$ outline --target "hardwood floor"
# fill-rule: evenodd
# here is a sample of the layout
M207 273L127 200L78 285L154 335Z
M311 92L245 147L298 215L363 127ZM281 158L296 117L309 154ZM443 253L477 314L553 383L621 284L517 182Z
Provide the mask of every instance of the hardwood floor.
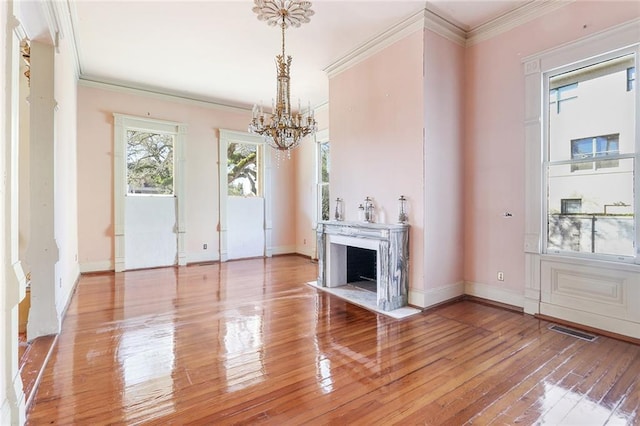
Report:
M468 301L452 304L399 321L364 310L304 284L316 277L316 265L301 257L289 256L198 266L82 276L64 322L62 331L27 416L27 424L294 424L426 424L441 425L486 424L557 424L578 425L639 424L640 388L640 346L600 336L592 343L549 330L549 323L529 316Z

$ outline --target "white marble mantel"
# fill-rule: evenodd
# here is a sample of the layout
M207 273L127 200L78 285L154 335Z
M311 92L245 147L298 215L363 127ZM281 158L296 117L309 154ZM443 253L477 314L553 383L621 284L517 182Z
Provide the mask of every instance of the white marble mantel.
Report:
M377 251L377 308L388 311L408 305L409 271L409 224L386 224L359 222L333 221L323 221L318 223L317 231L318 261L318 285L325 287L336 287L346 284L346 247L350 246L370 249Z

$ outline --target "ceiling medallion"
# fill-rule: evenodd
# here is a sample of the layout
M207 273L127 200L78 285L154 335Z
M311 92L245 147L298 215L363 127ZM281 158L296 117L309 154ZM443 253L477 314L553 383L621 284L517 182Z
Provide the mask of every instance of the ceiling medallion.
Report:
M290 67L293 57L285 55L285 29L289 27L299 27L304 23L310 22L310 16L315 15L311 7L311 2L290 0L254 0L255 5L252 10L256 13L259 20L266 21L269 26L280 26L282 33L282 54L276 56L277 79L277 93L272 105L272 112L265 114L262 107L253 106L252 120L248 127L249 132L262 135L270 146L280 151L287 151L290 156L290 150L298 146L302 138L316 132L317 126L313 111L309 107L306 116L303 115L299 103L297 112L291 111L290 96Z

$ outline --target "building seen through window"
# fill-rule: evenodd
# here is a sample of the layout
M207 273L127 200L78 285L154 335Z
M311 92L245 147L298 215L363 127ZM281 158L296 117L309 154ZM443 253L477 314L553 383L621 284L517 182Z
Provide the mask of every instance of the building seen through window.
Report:
M547 78L548 91L547 138L545 159L547 228L546 249L548 253L577 253L601 256L611 255L621 259L635 256L636 216L634 210L638 189L634 184L636 166L636 125L635 54L628 54L623 56L569 69Z

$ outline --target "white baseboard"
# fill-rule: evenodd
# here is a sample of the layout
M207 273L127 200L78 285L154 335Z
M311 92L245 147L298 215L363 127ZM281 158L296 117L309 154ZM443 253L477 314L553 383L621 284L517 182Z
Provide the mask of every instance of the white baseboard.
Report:
M287 246L276 246L272 247L272 255L292 254L296 253L296 246L294 245L291 245Z
M423 291L409 288L409 304L423 308L433 306L447 301L463 295L465 287L463 282L459 282L449 285Z
M546 303L540 303L540 313L544 315L599 329L640 339L640 323L629 321L622 319L614 318L560 306Z
M102 272L109 271L114 271L114 263L110 260L103 260L105 261L85 262L81 262L79 265L80 273Z
M524 296L523 294L485 284L473 282L465 282L464 287L464 294L502 303L522 308L524 305Z
M313 249L307 245L302 245L304 246L297 246L295 252L295 253L300 254L304 256L306 256L310 258L313 258Z
M187 253L187 264L202 263L212 262L219 261L219 256L214 252L198 252L194 253Z

